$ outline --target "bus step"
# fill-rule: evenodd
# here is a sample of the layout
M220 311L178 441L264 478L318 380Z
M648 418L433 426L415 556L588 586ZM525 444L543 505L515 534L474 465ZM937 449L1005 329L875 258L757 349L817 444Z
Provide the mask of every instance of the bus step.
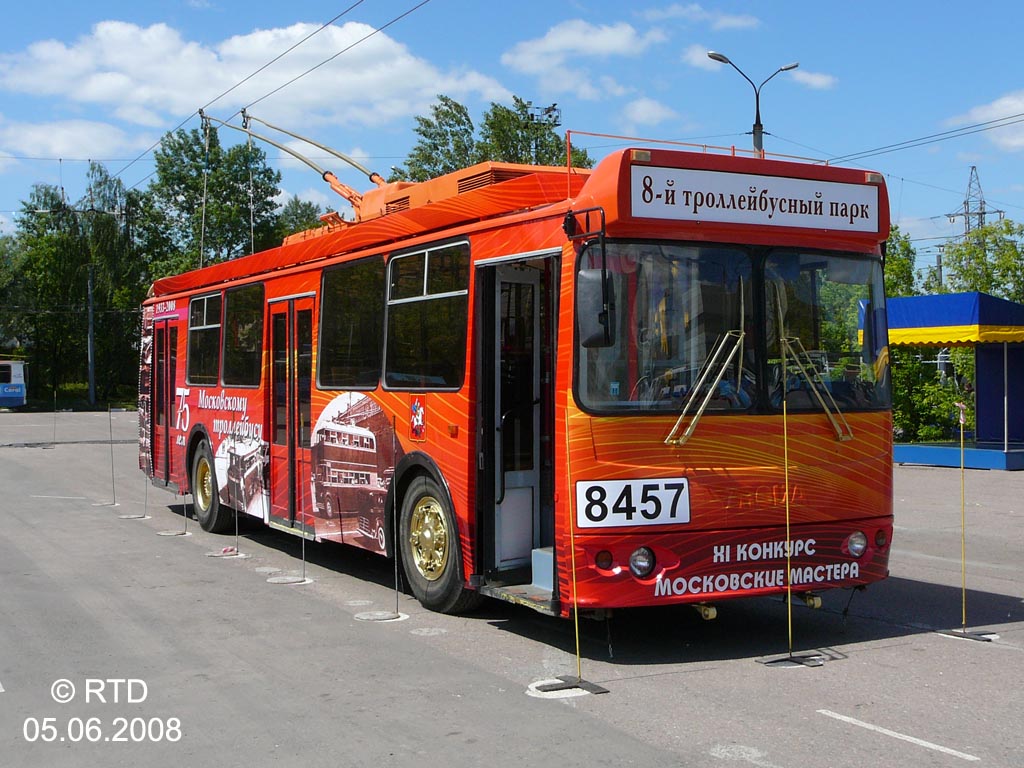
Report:
M551 590L546 590L533 585L520 584L506 586L484 585L479 588L480 594L500 599L515 604L525 606L542 613L556 617L558 613L556 602L553 598Z
M532 549L532 582L534 587L545 590L549 592L553 591L553 548L550 547Z

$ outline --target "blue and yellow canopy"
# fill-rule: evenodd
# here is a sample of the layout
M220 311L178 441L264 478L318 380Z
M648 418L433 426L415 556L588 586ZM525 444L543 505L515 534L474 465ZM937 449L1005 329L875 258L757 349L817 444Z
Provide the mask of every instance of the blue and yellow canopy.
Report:
M951 346L983 343L1024 342L1024 305L977 292L895 298L889 299L887 303L888 336L890 345Z

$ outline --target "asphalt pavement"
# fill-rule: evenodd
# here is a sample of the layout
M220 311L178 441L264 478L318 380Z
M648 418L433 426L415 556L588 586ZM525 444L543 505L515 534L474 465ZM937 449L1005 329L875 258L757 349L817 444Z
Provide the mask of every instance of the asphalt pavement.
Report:
M820 666L764 663L789 657L787 607L777 598L721 603L718 620L706 622L690 609L644 609L580 624L581 671L608 694L538 694L536 683L577 672L574 624L494 601L470 616L443 616L426 611L396 586L390 562L340 545L307 543L243 520L237 537L205 534L187 514L189 501L150 486L138 469L135 413L0 414L0 489L4 498L0 551L0 766L442 765L455 766L753 766L783 768L1024 765L1024 560L1024 473L896 466L896 528L890 578L860 593L826 593L822 610L793 606L793 654ZM236 543L246 558L211 557ZM366 621L398 610L399 621ZM974 640L945 634L965 626ZM274 576L292 576L293 585L269 583Z

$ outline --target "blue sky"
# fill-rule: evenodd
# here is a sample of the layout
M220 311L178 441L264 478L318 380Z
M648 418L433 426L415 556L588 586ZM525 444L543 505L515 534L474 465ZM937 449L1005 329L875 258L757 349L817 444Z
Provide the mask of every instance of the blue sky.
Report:
M426 114L438 92L465 103L476 122L492 102L510 103L513 94L540 106L559 105L563 128L749 148L754 109L753 88L729 67L708 60L706 50L723 51L757 83L794 60L801 66L774 78L761 92L766 151L826 159L933 136L941 140L848 162L886 173L894 220L917 241L919 269L934 263L937 244L964 231L962 218L951 221L944 214L962 210L972 166L976 166L988 208L1024 222L1024 121L958 136L951 133L1024 112L1024 72L1018 52L1024 5L1002 0L957 9L930 2L612 2L608 0L351 0L284 3L261 0L169 0L137 3L53 0L44 4L16 3L5 9L5 31L0 48L0 230L11 231L13 216L35 182L61 185L71 201L83 196L87 159L100 160L128 186L145 186L154 166L148 149L169 129L200 126L193 113L350 7L335 23L206 108L209 115L227 120L247 104L252 114L337 148L383 174L402 161L415 141L414 116ZM334 208L343 207L314 173L266 148L284 174L283 190ZM370 186L363 176L307 147L307 152L357 190ZM597 158L617 143L585 136L579 140ZM243 135L221 131L224 142L241 141ZM322 62L314 72L284 84Z

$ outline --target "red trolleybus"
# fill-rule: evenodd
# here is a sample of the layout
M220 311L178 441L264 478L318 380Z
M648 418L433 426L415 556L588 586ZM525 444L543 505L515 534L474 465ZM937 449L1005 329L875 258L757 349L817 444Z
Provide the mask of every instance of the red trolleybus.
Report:
M161 486L191 493L203 529L223 531L236 510L298 535L342 542L400 559L415 596L428 608L454 613L488 594L553 614L723 600L791 591L812 601L820 589L861 587L886 577L892 528L891 425L882 249L889 228L887 194L878 174L809 163L666 148L617 150L592 170L486 163L421 184L385 183L356 199L354 223L335 217L275 249L156 281L144 306L140 466Z

